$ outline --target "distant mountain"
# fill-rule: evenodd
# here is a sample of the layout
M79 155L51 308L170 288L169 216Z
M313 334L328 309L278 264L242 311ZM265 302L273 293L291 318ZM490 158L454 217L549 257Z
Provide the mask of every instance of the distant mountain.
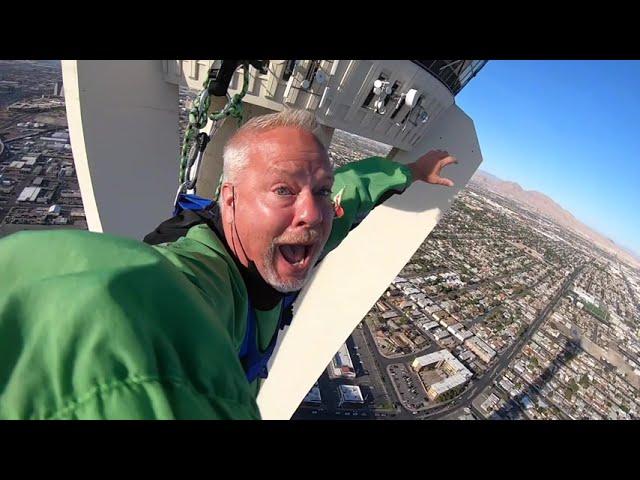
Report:
M524 190L518 183L503 180L479 169L472 177L471 181L499 194L525 205L542 215L551 219L563 226L574 230L608 251L613 253L625 259L637 267L640 267L640 257L634 252L617 244L607 237L582 223L571 214L546 195L536 191Z

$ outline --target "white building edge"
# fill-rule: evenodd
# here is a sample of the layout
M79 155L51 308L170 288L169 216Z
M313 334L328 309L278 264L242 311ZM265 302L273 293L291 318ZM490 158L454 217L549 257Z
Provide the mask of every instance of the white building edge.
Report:
M453 188L416 183L402 195L392 197L373 211L317 269L309 285L302 292L294 310L294 322L281 337L270 366L270 373L257 399L264 419L289 419L334 354L428 235L460 189L464 187L483 160L472 120L456 105L454 96L483 65L484 61L366 60L271 60L266 75L250 68L248 93L244 99L245 118L291 106L315 111L328 145L335 127L394 146L391 155L398 162L409 163L432 148L446 149L458 158L459 163L446 168L446 175L456 183ZM171 215L178 177L178 84L200 89L213 60L84 61L64 60L62 66L71 143L89 229L140 239ZM206 151L198 182L198 195L209 196L214 192L221 168L221 149L237 126L233 118L219 128ZM237 70L231 82L229 94L237 93L242 83L242 69ZM221 109L227 99L214 97L211 109Z

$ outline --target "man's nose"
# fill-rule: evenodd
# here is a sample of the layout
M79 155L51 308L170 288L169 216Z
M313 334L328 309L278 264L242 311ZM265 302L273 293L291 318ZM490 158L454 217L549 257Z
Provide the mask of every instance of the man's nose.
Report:
M323 213L322 202L327 199L320 196L315 195L311 192L306 192L299 194L298 198L295 225L298 226L315 226L321 224L323 220Z

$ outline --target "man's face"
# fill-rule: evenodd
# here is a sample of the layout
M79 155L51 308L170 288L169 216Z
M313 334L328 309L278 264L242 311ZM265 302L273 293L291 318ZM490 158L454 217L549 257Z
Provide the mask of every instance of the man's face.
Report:
M231 228L232 240L230 244L242 262L246 264L243 249L249 259L254 261L259 272L270 285L282 292L298 290L304 285L329 236L334 215L330 195L333 182L333 174L327 154L311 134L295 127L281 127L251 135L248 163L234 181L231 196L235 195L235 231ZM228 185L225 191L228 199L229 191Z

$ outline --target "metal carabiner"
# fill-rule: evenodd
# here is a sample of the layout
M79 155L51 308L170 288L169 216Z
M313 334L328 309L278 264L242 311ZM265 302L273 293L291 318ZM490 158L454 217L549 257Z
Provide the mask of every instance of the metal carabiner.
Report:
M187 190L193 190L196 185L199 171L203 155L210 138L205 132L199 132L192 147L189 157L187 167L185 185Z

